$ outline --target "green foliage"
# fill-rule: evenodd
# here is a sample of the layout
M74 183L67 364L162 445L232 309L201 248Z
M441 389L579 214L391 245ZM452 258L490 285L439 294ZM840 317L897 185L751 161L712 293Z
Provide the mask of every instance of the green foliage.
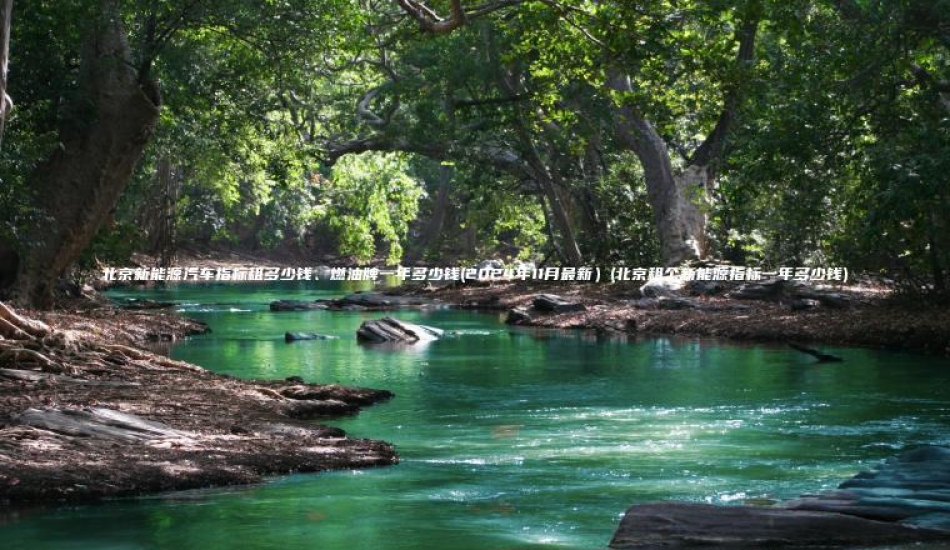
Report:
M660 248L653 220L653 213L647 197L646 185L639 164L631 154L623 153L610 160L612 169L606 177L598 181L594 191L599 207L599 217L606 221L597 258L609 264L635 266L639 267L661 265Z
M718 238L735 256L755 257L756 247L767 264L840 262L850 267L899 278L918 288L946 287L950 260L946 243L950 236L943 220L948 204L947 172L950 155L950 110L935 84L950 77L950 53L935 33L933 17L940 18L928 2L860 4L858 13L844 14L833 8L806 4L781 6L763 39L763 61L770 77L756 82L721 190L717 214Z
M499 255L507 259L536 260L542 258L547 242L544 214L537 197L525 197L521 191L511 187L509 180L500 180L491 173L479 172L471 167L457 167L456 172L456 182L455 203L461 205L460 220L460 229L474 229L476 246L464 260L476 260ZM450 233L449 239L455 239L456 235Z
M432 181L438 161L455 163L444 246L473 231L479 246L460 253L541 259L563 240L538 175L549 173L588 260L641 266L660 263L655 224L639 162L618 145L609 101L618 100L655 125L678 168L714 127L728 95L741 86L746 98L733 127L711 214L713 253L744 264L845 263L850 267L903 277L917 287L950 287L950 185L950 117L947 0L843 3L760 0L609 0L566 3L523 2L443 36L421 35L394 3L350 0L212 1L119 2L140 71L161 81L164 104L158 129L116 213L116 223L103 231L84 261L121 257L148 240L147 214L156 208L159 162L171 163L182 186L176 209L178 241L224 242L247 248L334 249L357 260L400 261L427 198L422 180ZM67 3L38 0L17 6L9 90L17 105L7 123L0 159L0 238L18 243L23 227L38 224L28 179L37 165L59 147L57 132L87 122L81 110L66 108L77 89L80 47L99 2L89 0ZM736 28L752 18L761 19L755 64L736 66ZM321 164L335 147L348 142L385 152L342 155L332 168ZM606 92L605 82L613 69L630 75L635 85L630 93ZM449 2L430 2L432 9L445 14Z
M338 249L341 254L351 256L359 261L368 261L377 257L380 246L385 250L385 260L391 264L397 264L402 257L404 243L410 224L418 211L418 203L423 194L423 184L412 176L407 155L393 154L364 153L345 157L334 166L329 178L315 178L318 189L319 202L313 217L335 233L339 244Z

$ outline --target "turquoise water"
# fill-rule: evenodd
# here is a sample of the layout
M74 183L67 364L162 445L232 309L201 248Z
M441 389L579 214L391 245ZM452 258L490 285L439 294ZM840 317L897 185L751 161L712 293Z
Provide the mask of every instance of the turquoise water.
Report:
M209 324L214 332L175 345L172 356L237 376L275 378L298 375L308 380L391 389L397 398L334 423L354 436L382 439L395 443L403 461L391 468L281 477L259 486L178 493L100 504L21 513L0 522L0 547L7 549L348 549L352 548L493 550L604 548L629 504L670 499L730 504L753 499L781 499L828 488L907 444L950 444L950 370L945 359L858 349L828 348L846 359L845 363L817 365L809 357L780 346L743 346L703 340L643 339L599 339L581 332L549 332L506 327L496 315L443 310L399 313L397 317L455 331L454 335L423 347L394 350L357 345L354 334L362 321L382 314L347 312L268 312L267 303L274 299L337 296L354 288L314 288L312 284L297 286L186 286L144 294L151 299L176 301L182 311ZM284 331L303 331L337 335L337 339L284 344Z

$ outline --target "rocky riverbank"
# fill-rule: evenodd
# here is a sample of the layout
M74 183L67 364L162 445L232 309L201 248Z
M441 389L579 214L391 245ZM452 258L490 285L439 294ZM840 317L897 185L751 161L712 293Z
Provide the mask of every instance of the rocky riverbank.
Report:
M394 449L386 442L348 438L341 430L316 424L312 420L356 413L362 407L391 398L387 391L306 383L298 378L282 381L240 380L211 373L193 365L173 360L131 345L176 338L206 328L169 314L143 314L106 307L35 315L45 321L19 315L0 303L0 503L10 505L55 501L83 501L151 492L256 482L269 475L394 464L398 460Z
M693 503L658 503L635 505L627 511L610 544L611 548L629 550L707 548L793 548L879 545L931 541L950 541L950 448L925 446L910 450L888 460L870 472L864 472L841 484L837 490L815 495L809 495L770 507L738 506L717 506Z
M708 284L656 289L636 286L583 284L561 285L520 282L502 282L489 285L467 285L409 288L404 291L419 297L428 297L459 308L507 313L509 322L516 325L560 329L591 329L599 332L632 335L679 335L687 337L713 337L745 341L810 343L910 350L950 356L950 308L918 301L910 303L897 299L881 289L857 286L828 288L781 284L747 285ZM547 294L548 300L538 299Z

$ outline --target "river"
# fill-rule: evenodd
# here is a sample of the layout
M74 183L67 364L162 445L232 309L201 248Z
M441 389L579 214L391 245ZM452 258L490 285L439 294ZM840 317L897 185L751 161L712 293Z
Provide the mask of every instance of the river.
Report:
M635 503L671 499L727 504L785 498L829 488L908 444L950 444L950 370L943 358L848 348L828 348L846 359L842 364L816 364L811 357L778 345L742 345L695 339L599 339L588 333L543 331L506 327L497 315L447 310L399 312L397 317L454 331L450 336L423 347L393 350L358 345L354 333L361 322L382 314L361 312L269 312L268 303L276 298L305 299L338 296L356 287L303 285L188 285L144 293L114 292L115 297L141 296L177 302L179 311L208 323L214 332L176 344L170 354L218 372L244 377L281 378L297 374L307 380L390 389L397 397L351 418L329 422L354 436L382 439L396 444L402 463L389 468L279 477L259 486L194 491L24 513L0 527L0 544L7 550L75 549L92 550L169 549L429 549L484 550L605 548L625 509ZM284 343L285 330L332 334L338 339Z

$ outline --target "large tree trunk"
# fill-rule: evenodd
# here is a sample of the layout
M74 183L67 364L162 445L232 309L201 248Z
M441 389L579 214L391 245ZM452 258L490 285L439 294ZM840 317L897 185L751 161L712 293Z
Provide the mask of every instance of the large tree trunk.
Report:
M159 112L158 88L154 82L140 82L136 71L133 67L126 32L111 0L103 0L100 17L84 47L80 68L79 92L72 106L71 115L60 130L60 147L31 174L38 208L43 217L26 238L23 257L13 291L14 300L21 305L42 308L51 307L55 284L93 239L102 221L114 208L152 134Z
M740 102L742 86L734 85L726 90L724 104L716 125L700 146L694 151L685 168L680 172L674 173L666 143L648 120L630 106L611 102L618 141L637 155L643 167L649 200L653 209L664 265L676 265L688 260L702 258L709 253L706 235L707 217L706 213L715 181L716 168L724 152L725 142ZM749 67L753 60L760 13L754 8L744 15L744 21L736 31L737 44L736 65L739 70ZM609 67L607 77L607 89L627 95L634 91L630 78L615 67Z
M614 105L616 136L623 146L633 151L641 162L647 187L648 199L653 210L655 225L660 243L662 259L665 265L676 265L702 256L705 239L705 216L700 205L705 188L706 168L701 166L690 166L681 174L674 173L667 145L649 121L640 116L631 107ZM616 91L632 91L628 77L616 76L610 79L609 86Z

